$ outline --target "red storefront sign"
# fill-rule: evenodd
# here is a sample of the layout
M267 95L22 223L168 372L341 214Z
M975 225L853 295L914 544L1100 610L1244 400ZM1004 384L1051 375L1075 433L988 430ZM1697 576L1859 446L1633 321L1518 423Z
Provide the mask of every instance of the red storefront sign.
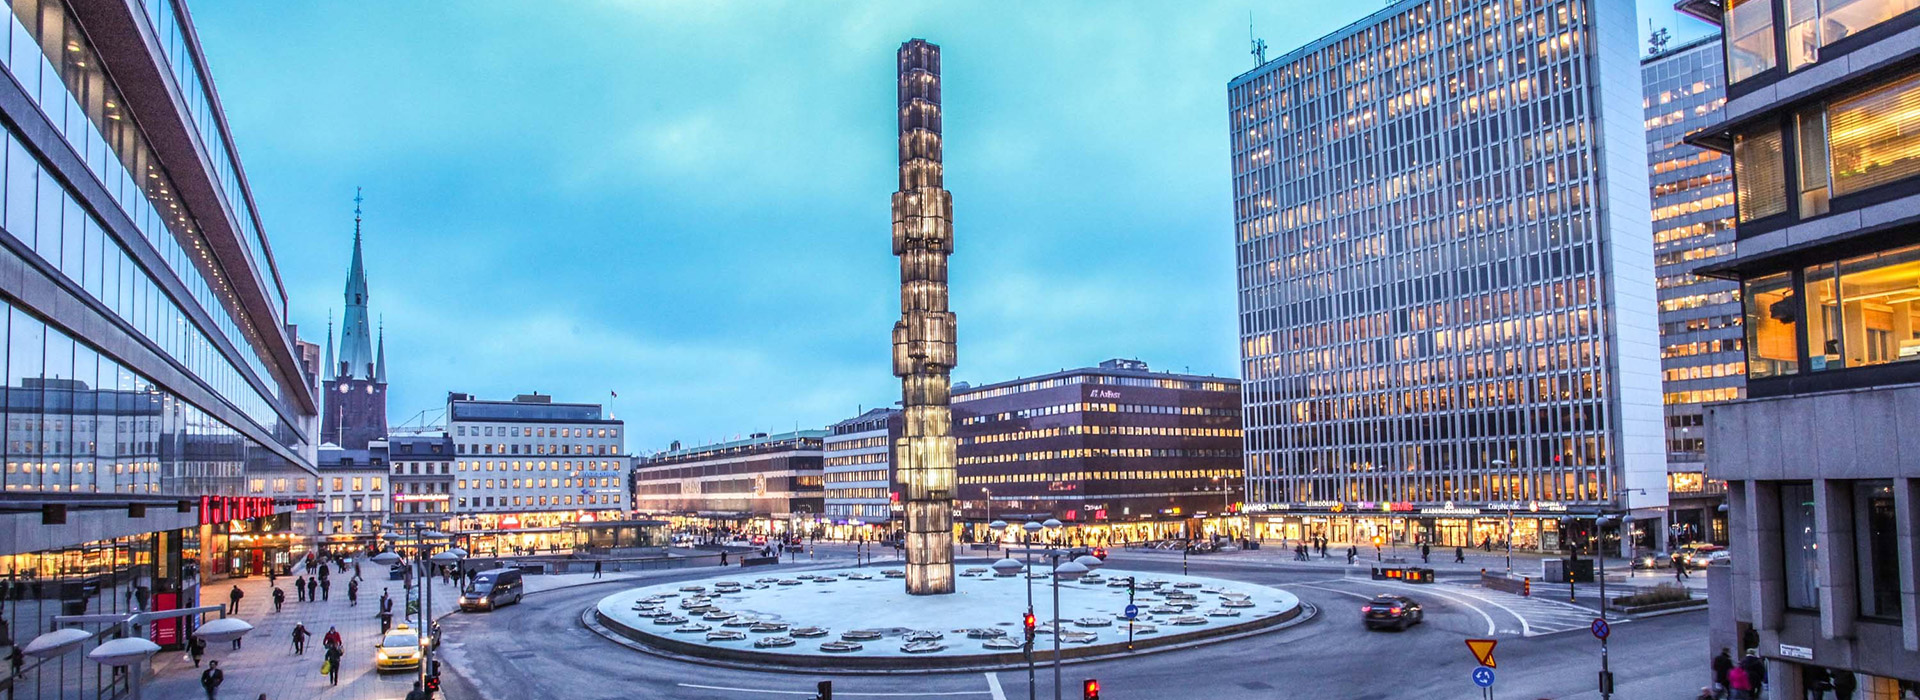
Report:
M521 524L519 518L513 515L506 515L497 522L500 529L515 529L519 528Z
M153 621L150 631L150 641L162 647L169 647L181 643L180 630L183 620L178 617ZM160 593L152 596L152 611L156 612L177 609L178 593Z
M200 524L205 525L236 520L245 520L275 515L275 499L266 497L201 496Z

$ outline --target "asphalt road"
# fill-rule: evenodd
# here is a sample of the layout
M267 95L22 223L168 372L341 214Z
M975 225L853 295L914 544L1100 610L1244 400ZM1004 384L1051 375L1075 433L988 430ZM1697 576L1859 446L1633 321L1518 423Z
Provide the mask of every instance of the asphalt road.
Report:
M1497 639L1494 698L1598 700L1599 645L1578 618L1591 615L1557 603L1530 601L1453 582L1419 586L1345 578L1339 573L1208 557L1194 559L1192 573L1283 587L1321 610L1315 619L1288 629L1189 650L1143 654L1134 658L1066 665L1063 675L1064 697L1077 697L1082 679L1098 678L1105 700L1164 698L1342 698L1360 700L1395 698L1483 698L1469 677L1476 666L1463 639L1490 636ZM454 615L445 622L446 698L608 700L641 697L686 700L810 698L817 680L833 679L836 698L1026 699L1027 679L1023 671L861 676L744 671L667 660L620 646L583 627L579 613L601 598L633 584L612 583L552 591L492 613ZM1617 698L1640 700L1692 700L1705 680L1707 663L1704 610L1616 623L1609 644ZM1422 602L1428 621L1405 632L1365 631L1358 621L1360 603L1379 592L1402 592ZM1180 561L1119 555L1111 563L1118 570L1179 571ZM1038 697L1051 698L1052 674L1046 667L1038 671ZM711 577L712 571L698 571L685 578Z

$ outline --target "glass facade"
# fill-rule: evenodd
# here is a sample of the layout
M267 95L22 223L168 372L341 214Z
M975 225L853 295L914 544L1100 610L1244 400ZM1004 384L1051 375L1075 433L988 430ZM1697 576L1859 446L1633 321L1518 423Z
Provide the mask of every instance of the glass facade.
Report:
M1604 141L1643 130L1639 123L1613 123L1596 99L1636 99L1600 86L1638 83L1638 64L1622 64L1594 41L1632 41L1632 6L1622 2L1530 0L1523 2L1402 2L1236 79L1229 85L1249 499L1254 504L1540 501L1610 504L1630 484L1664 498L1665 469L1658 451L1658 416L1651 271L1646 270L1646 182L1599 166L1613 158L1644 174L1644 141Z
M1734 251L1733 175L1730 160L1718 152L1701 150L1682 141L1685 135L1718 121L1725 103L1723 54L1716 36L1663 52L1642 61L1653 217L1656 279L1660 308L1661 346L1668 468L1682 479L1669 480L1675 493L1704 493L1704 453L1707 449L1702 404L1742 398L1745 372L1738 283L1695 275L1697 267L1728 259Z
M14 1L4 55L7 70L75 150L136 231L117 231L105 224L9 130L6 154L5 228L97 299L265 429L275 430L284 389L262 360L266 343L233 295L232 282L214 259L197 219L180 198L166 165L160 162L69 8L56 0ZM146 270L117 237L134 233L164 261L166 270ZM154 275L174 276L192 298L174 300ZM213 329L203 331L181 304L194 304L212 319ZM228 356L207 333L217 333L241 352ZM269 332L277 333L278 323L268 321Z

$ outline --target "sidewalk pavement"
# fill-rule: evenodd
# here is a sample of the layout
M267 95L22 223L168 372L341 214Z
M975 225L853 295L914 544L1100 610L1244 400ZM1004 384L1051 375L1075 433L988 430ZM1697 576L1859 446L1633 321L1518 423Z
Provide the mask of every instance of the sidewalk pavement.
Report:
M1437 574L1476 574L1483 570L1493 573L1506 572L1508 559L1505 550L1497 549L1491 552L1471 548L1463 551L1465 563L1454 563L1454 548L1432 548L1429 562L1422 564L1417 547L1401 545L1380 550L1381 560L1377 561L1370 545L1359 548L1359 555L1351 566L1346 563L1346 545L1329 545L1326 558L1311 553L1308 561L1295 561L1291 548L1262 545L1261 549L1187 555L1189 563L1230 562L1290 568L1369 571L1372 566L1416 566L1433 569ZM1650 587L1658 584L1676 582L1672 569L1633 570L1626 559L1607 556L1604 568L1609 583ZM1544 560L1561 558L1557 555L1517 552L1512 553L1512 573L1517 576L1530 576L1537 580L1544 578ZM1182 551L1136 548L1111 548L1110 557L1146 556L1162 560L1182 558ZM1706 590L1705 571L1695 570L1678 582L1692 589Z
M373 667L374 646L379 642L378 602L383 587L395 598L395 625L401 624L405 607L403 582L386 580L386 567L363 560L359 605L349 606L344 588L353 571L332 571L333 593L330 600L299 602L292 592L292 576L281 576L277 584L288 592L287 601L279 614L272 611L271 589L264 577L211 583L202 594L206 605L224 603L231 587L238 584L244 595L237 617L256 626L237 651L225 643L209 644L201 668L195 668L184 652L168 651L155 656L145 690L146 698L186 699L205 697L198 680L207 660L218 660L226 676L217 696L224 700L288 699L351 700L401 700L419 677L418 671L376 672ZM703 567L605 573L598 579L591 573L534 575L523 578L527 594L601 582L669 576L701 571ZM333 687L319 671L325 650L320 641L330 625L339 629L345 646L339 685ZM433 611L436 619L456 610L459 586L436 578L433 582ZM291 633L295 623L304 623L311 633L305 655L293 655ZM838 558L822 557L810 563L803 555L800 563L827 564ZM705 567L716 574L738 567Z

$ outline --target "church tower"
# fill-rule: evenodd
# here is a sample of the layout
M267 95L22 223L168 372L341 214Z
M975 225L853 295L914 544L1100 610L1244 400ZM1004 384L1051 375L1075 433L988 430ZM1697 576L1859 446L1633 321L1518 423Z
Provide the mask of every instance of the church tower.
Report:
M325 393L321 441L347 449L365 449L370 441L387 437L386 397L387 391L384 351L384 330L382 326L376 355L368 315L368 293L362 253L360 195L356 191L355 228L352 254L345 291L345 310L336 362L332 338L332 328L329 324L326 375L322 384Z

